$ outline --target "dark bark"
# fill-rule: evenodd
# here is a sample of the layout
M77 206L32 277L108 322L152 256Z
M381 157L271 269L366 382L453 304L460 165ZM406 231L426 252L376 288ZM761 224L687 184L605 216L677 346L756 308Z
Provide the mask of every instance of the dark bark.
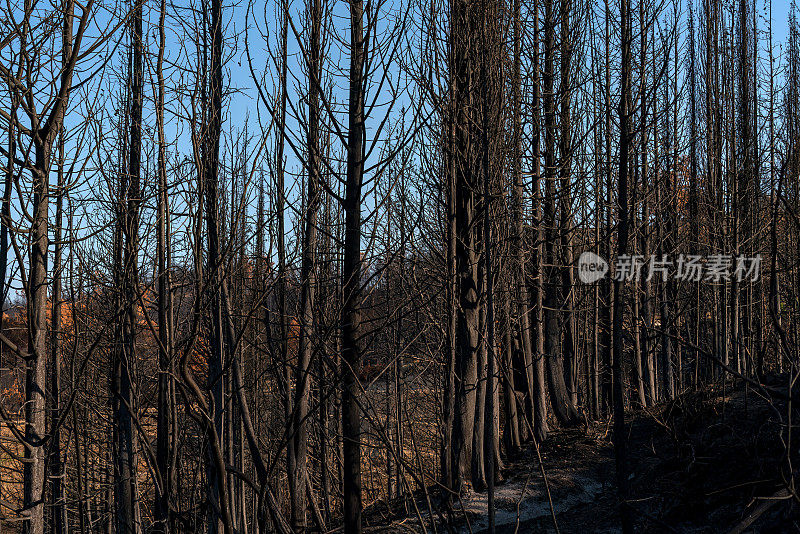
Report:
M26 367L25 380L25 440L28 444L24 449L22 506L29 514L29 519L22 524L23 534L44 534L45 452L42 441L46 436L46 404L45 400L47 348L47 261L49 241L48 236L49 225L48 214L50 193L49 186L49 176L51 168L53 144L63 125L70 94L80 40L86 28L88 13L83 11L77 32L73 33L74 2L67 0L63 7L62 37L63 51L68 59L61 69L58 92L48 115L42 118L31 110L26 110L31 120L30 131L34 152L34 160L31 172L33 185L32 222L30 235L28 284L26 288L27 306L29 360ZM25 30L30 30L26 19ZM26 3L26 10L30 10L30 4Z
M120 205L122 260L120 286L122 290L122 320L121 343L114 366L114 429L116 434L115 465L115 529L121 533L137 533L141 531L138 502L138 469L137 438L133 420L136 416L135 373L137 356L136 343L137 338L139 222L139 211L141 203L141 177L143 77L142 4L133 5L131 24L132 38L132 55L130 76L128 161L126 174L122 182Z
M531 321L530 301L528 289L527 268L524 246L524 182L522 174L522 79L521 75L522 49L522 40L521 5L520 0L513 0L513 67L511 95L512 115L512 165L513 171L512 206L512 229L511 244L514 261L514 279L516 291L516 306L519 325L519 336L525 382L525 390L528 400L530 420L533 420L533 410L535 394L535 375ZM506 401L506 410L510 413L506 423L512 433L509 444L512 449L516 449L520 443L518 424L516 416L516 399L508 394ZM513 325L509 322L507 326L510 341ZM507 349L511 350L510 342ZM514 388L512 383L511 387L512 393Z
M626 426L625 422L623 368L624 340L623 323L624 301L624 282L619 279L614 280L613 339L614 360L613 364L614 428L613 438L615 455L617 487L623 531L627 534L633 532L632 518L628 503L629 491ZM621 29L620 36L621 42L620 99L618 111L619 121L619 168L618 199L619 205L617 247L617 258L628 253L629 223L628 190L629 160L629 151L631 139L630 127L631 87L630 71L631 65L631 23L630 6L628 0L622 0L620 13Z
M560 242L556 220L556 181L558 174L556 155L556 114L554 84L555 16L552 0L545 0L544 41L543 105L545 121L545 193L544 204L545 250L544 263L550 267L545 268L544 327L548 385L553 412L560 423L564 425L571 425L577 421L577 413L571 401L564 376L564 350L561 337L562 327L569 328L562 323L563 302L560 296L560 285L558 281L558 272L553 266L557 264L556 244ZM571 337L567 336L566 343L571 343Z
M612 145L611 134L612 122L610 36L610 19L611 15L608 0L605 0L604 66L604 109L605 163L604 167L605 175L605 184L604 233L601 245L601 256L610 260L611 254L613 182L612 171ZM612 369L614 357L613 332L613 284L610 276L606 276L600 283L600 295L601 305L600 314L601 376L601 409L608 413L612 410L613 398L613 390Z
M363 141L365 134L364 110L365 89L364 70L367 58L366 44L364 34L364 5L362 0L350 0L350 55L347 160L347 173L343 208L345 220L345 233L342 272L343 299L341 312L342 362L343 391L342 396L342 419L344 450L343 466L344 472L344 534L358 534L362 533L361 428L359 373L362 361L360 345L361 323L361 217L362 185L364 170L364 148Z
M175 528L169 505L176 485L175 457L176 453L175 438L177 420L176 413L173 355L173 316L170 262L170 217L168 197L165 127L164 121L165 87L163 68L166 39L165 19L166 15L166 0L161 0L159 16L159 45L156 63L157 89L156 116L158 135L158 159L157 163L158 181L157 244L158 309L159 341L158 410L156 436L156 453L160 480L157 485L153 512L154 520L154 531L164 534L174 532Z
M547 397L545 363L545 315L544 310L545 280L544 265L545 260L544 242L546 235L543 207L541 161L541 112L539 56L540 46L539 0L534 0L533 9L533 31L534 35L533 48L532 84L533 118L535 126L532 133L532 182L535 224L536 225L534 249L535 282L533 294L532 310L534 318L535 332L535 351L532 350L532 365L527 368L528 383L533 384L532 392L529 396L529 409L533 422L533 438L540 442L546 439L549 432L547 420Z
M291 422L289 428L290 443L287 444L288 474L291 508L291 520L295 532L304 532L306 525L306 491L308 435L308 422L311 382L310 376L314 330L315 296L317 288L316 259L318 210L320 199L319 95L320 91L321 61L320 42L323 10L321 0L309 0L310 41L307 54L308 84L308 120L306 144L307 163L306 206L303 225L300 300L300 309L298 341L298 358L294 376L295 392Z
M451 2L450 24L452 31L449 46L453 92L454 147L453 152L455 203L455 253L457 288L457 315L455 357L455 395L452 446L452 490L459 492L464 481L471 478L472 443L477 391L480 305L477 244L475 235L477 180L473 150L474 127L473 120L474 45L470 36L478 34L475 28L475 15L470 5L461 0Z
M208 81L205 137L203 147L202 176L205 206L205 216L207 239L207 263L210 306L211 333L209 343L208 382L206 386L210 394L209 408L213 431L207 433L207 494L209 501L209 515L207 524L208 534L214 534L223 530L227 534L232 530L225 463L221 448L225 442L225 378L223 374L225 363L225 351L223 335L222 300L222 287L225 277L225 259L221 255L219 224L219 158L222 111L222 0L211 0L209 77Z
M567 409L572 422L577 421L578 385L578 366L576 316L573 308L575 303L572 234L572 150L572 91L571 64L573 52L570 18L572 7L571 0L560 0L559 5L560 47L560 75L559 96L560 106L558 148L560 159L558 166L560 187L560 212L558 233L561 247L561 297L563 312L564 335L563 352L564 378L567 391Z

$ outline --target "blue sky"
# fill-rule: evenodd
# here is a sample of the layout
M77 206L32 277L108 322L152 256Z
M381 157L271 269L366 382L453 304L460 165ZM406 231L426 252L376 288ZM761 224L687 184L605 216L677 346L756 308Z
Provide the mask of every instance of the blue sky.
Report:
M244 128L245 122L249 120L249 133L255 137L260 137L258 121L265 125L271 122L265 109L258 103L245 52L245 30L248 25L251 54L256 72L264 72L267 66L266 43L275 48L277 43L277 25L279 4L275 1L255 0L249 12L247 0L235 0L225 4L225 12L228 60L226 64L226 81L233 89L224 106L224 131L233 133ZM191 52L178 24L188 22L189 12L182 8L186 2L169 3L170 13L167 54L167 86L177 84L176 67L185 67L192 63ZM86 109L93 98L101 98L93 107L93 112L103 111L113 118L113 109L117 104L112 91L119 91L119 79L114 79L111 68L106 72L109 76L102 84L105 92L100 96L97 87L73 94L74 110ZM790 4L789 0L775 0L772 4L772 22L774 54L777 59L786 41ZM297 108L304 108L299 95L305 84L296 41L290 29L290 98ZM191 140L188 129L168 114L167 140L171 145L171 149L190 156ZM338 46L330 46L327 64L338 84L333 96L342 94L349 57ZM347 3L340 0L330 0L332 26L339 39L347 40ZM155 28L158 18L158 0L149 0L145 9L146 26L151 50L155 51L156 39ZM769 4L758 0L759 27L761 31L760 56L765 59L768 43L765 37ZM408 4L414 0L388 0L382 10L384 17L378 25L383 28L390 24L390 15L398 12L402 4L417 9L420 4ZM300 32L305 18L302 12L304 0L291 0L294 24ZM408 88L414 85L403 79L397 66L391 66L391 71L396 85ZM393 111L398 118L402 106L408 107L412 96L403 92ZM288 169L297 174L301 169L291 151L287 146ZM100 141L86 137L81 150L82 154L90 152ZM98 26L103 26L103 21L114 19L112 15L101 13L96 21ZM95 205L85 217L100 217L104 214ZM296 124L289 118L289 127L295 135L302 136ZM146 112L146 119L153 127L155 123L151 107ZM270 95L274 90L274 84L268 79L264 88ZM169 111L186 113L187 109L172 106ZM256 30L258 26L268 34L263 40ZM388 110L389 100L382 101L380 111ZM92 194L103 194L98 185L94 183ZM146 79L145 91L152 97L152 88ZM418 31L412 16L409 32ZM702 0L694 0L696 10L702 5ZM110 162L113 155L106 154L103 158ZM684 13L689 1L683 1ZM374 119L370 127L375 128L377 123ZM68 124L78 121L68 118ZM149 135L156 135L152 128ZM378 155L377 148L372 160ZM251 192L256 191L253 183Z

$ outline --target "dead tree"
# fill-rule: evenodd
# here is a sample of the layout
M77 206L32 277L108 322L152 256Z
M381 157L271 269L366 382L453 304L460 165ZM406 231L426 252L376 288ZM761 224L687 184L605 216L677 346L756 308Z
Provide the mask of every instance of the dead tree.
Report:
M633 532L633 525L628 507L629 489L624 399L625 389L623 379L624 331L624 281L616 277L614 284L613 337L613 351L614 355L613 368L614 446L615 455L617 488L623 531L627 533ZM630 5L628 0L622 0L620 12L621 67L620 72L620 98L618 107L619 129L618 211L617 258L628 254L629 224L628 190L629 154L631 139L630 120L631 98L631 22Z
M295 394L292 410L292 420L289 427L290 441L287 445L288 476L291 499L291 515L293 528L297 533L305 530L305 490L307 475L308 420L311 385L310 375L314 332L315 297L317 282L316 263L317 231L317 217L320 200L320 156L319 135L320 127L319 96L321 84L321 36L323 9L322 0L310 0L308 8L309 14L310 36L307 53L308 87L308 118L306 144L307 171L300 279L300 306L297 366L295 370Z
M340 324L342 340L341 348L343 389L342 398L342 421L344 448L344 534L358 534L362 533L361 438L361 411L359 405L361 394L358 374L361 367L360 335L361 331L361 229L362 185L364 172L365 92L364 68L367 60L366 42L364 32L364 5L362 0L350 0L350 57L347 147L347 170L343 208L345 220L345 233L342 268L342 303Z
M119 298L120 304L121 323L119 346L115 352L112 383L112 403L114 415L115 446L114 450L115 472L114 496L115 510L115 528L124 534L141 532L138 498L138 467L137 438L134 420L137 416L137 409L134 378L137 360L138 295L139 213L141 202L141 172L143 81L142 9L139 3L132 5L131 30L131 57L129 107L127 111L130 131L127 144L128 160L120 181L118 212L118 236L122 241L118 246L122 254L116 257L122 262L116 266L117 283L122 293Z

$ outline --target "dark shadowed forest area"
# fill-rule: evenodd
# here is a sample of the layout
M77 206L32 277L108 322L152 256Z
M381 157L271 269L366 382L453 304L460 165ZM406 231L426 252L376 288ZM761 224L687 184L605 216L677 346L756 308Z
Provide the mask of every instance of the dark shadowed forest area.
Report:
M800 25L793 0L7 0L0 7L0 534L594 533L800 533L800 102Z

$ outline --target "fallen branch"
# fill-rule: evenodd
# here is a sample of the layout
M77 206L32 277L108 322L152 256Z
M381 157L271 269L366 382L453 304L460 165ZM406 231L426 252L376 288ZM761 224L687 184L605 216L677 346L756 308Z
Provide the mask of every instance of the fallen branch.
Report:
M744 519L729 531L729 534L740 534L753 524L757 519L778 502L784 500L792 498L789 490L784 488L769 497L763 498L763 501L756 508L746 515Z

